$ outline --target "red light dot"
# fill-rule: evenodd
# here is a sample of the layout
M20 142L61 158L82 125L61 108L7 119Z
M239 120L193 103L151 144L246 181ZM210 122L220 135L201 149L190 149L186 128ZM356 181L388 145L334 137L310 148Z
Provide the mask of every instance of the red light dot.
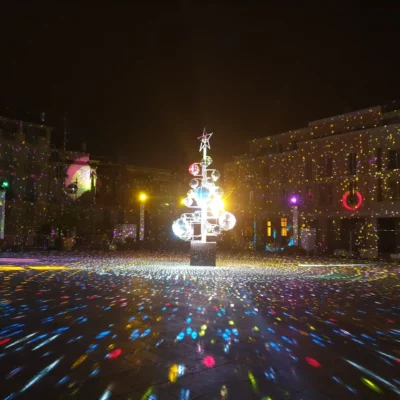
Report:
M115 350L109 354L108 358L111 359L117 358L122 352L122 350L121 349L117 349Z
M320 368L321 366L321 364L316 360L310 357L305 357L305 359L309 365L310 365L316 368Z
M215 359L211 356L208 356L204 357L203 361L204 365L208 368L213 368L211 367L215 366Z

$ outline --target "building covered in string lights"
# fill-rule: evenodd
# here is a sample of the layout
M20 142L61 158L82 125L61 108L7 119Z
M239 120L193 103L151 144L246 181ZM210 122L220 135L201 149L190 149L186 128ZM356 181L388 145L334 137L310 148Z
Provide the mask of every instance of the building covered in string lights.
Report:
M138 193L145 192L148 198L145 209L145 239L168 242L172 234L170 226L177 212L176 208L180 206L177 185L171 171L134 166L123 160L111 161L105 158L90 156L86 151L76 151L54 148L51 144L52 127L40 124L0 117L0 185L8 186L3 191L5 201L0 199L0 205L4 211L4 242L6 247L22 246L44 247L44 242L38 239L61 233L67 236L94 236L111 238L117 225L131 225L139 226L139 212Z
M298 244L305 249L319 253L351 252L370 258L383 254L400 253L400 110L378 106L311 122L305 128L249 141L249 153L234 157L234 161L225 165L225 185L232 194L228 201L238 219L238 229L233 233L238 246L248 246L275 251L286 249L297 242L293 236L293 224L298 225ZM293 221L293 205L289 199L295 199L299 220Z
M47 208L48 176L48 162L51 152L50 142L52 128L42 125L0 117L0 178L7 182L5 216L5 233L9 232L15 235L29 235L35 232L35 226L39 226L46 220Z

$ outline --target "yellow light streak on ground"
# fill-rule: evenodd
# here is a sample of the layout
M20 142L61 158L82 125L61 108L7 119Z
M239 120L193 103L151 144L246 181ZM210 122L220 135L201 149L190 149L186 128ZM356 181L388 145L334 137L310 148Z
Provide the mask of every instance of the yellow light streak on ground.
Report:
M22 270L25 268L18 266L0 266L0 271L15 271Z
M75 270L76 268L69 267L63 266L28 266L27 268L35 270L43 271L60 270Z

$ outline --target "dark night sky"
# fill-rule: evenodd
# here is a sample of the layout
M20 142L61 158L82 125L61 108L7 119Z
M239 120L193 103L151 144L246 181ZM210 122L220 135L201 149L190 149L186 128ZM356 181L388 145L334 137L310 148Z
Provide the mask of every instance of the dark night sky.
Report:
M400 10L387 1L365 2L348 1L336 2L319 2L316 8L280 8L265 0L218 2L189 0L180 2L153 2L149 0L146 6L119 1L109 2L109 6L72 6L46 6L34 1L3 6L1 23L0 106L32 112L47 111L47 123L56 126L55 139L61 139L63 112L68 112L71 147L78 147L80 140L86 139L90 153L113 156L118 153L129 157L130 162L139 165L166 168L179 168L197 160L198 138L204 126L214 133L211 155L221 163L246 150L246 140L304 126L308 121L399 99L400 70L399 66Z

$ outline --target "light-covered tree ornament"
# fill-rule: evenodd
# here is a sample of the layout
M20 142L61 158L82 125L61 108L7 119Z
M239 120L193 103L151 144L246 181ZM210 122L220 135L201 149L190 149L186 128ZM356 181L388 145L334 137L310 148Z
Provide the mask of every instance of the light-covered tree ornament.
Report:
M201 171L201 168L199 163L194 163L189 166L189 172L193 175L195 176L200 175Z
M202 137L197 138L201 141L200 150L203 154L201 162L191 164L189 168L189 172L196 177L189 182L192 189L188 191L188 197L184 200L184 204L189 208L196 209L193 213L185 213L177 220L173 223L172 228L175 235L186 241L207 242L207 236L218 236L222 232L233 228L236 222L234 215L224 210L223 190L214 183L220 178L220 172L214 169L207 168L213 163L212 158L207 155L207 149L210 149L209 141L213 133L207 134L204 129ZM195 228L196 224L200 229Z

